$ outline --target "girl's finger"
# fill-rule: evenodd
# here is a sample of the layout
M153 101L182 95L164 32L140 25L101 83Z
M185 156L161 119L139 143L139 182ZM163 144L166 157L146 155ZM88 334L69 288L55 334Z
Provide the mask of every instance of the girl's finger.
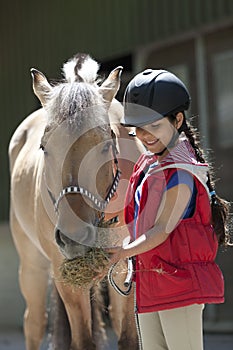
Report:
M111 254L116 253L123 248L121 247L109 247L105 248L105 250L106 252Z

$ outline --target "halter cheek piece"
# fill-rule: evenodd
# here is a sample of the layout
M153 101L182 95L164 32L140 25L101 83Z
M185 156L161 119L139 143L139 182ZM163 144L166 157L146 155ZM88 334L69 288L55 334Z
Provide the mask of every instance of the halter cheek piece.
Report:
M54 208L56 212L58 212L59 204L63 197L67 195L68 194L80 194L84 196L90 200L94 205L97 210L101 212L101 214L100 221L104 219L104 211L109 202L114 195L118 186L121 173L121 172L118 166L117 153L116 141L116 137L113 131L111 129L111 134L113 141L112 152L113 150L114 163L116 168L116 172L111 187L108 192L104 200L99 199L87 189L78 185L65 187L65 188L61 190L57 199L55 199L53 195L49 189L47 189L50 197L54 205ZM118 219L117 218L113 218L112 222L114 222Z

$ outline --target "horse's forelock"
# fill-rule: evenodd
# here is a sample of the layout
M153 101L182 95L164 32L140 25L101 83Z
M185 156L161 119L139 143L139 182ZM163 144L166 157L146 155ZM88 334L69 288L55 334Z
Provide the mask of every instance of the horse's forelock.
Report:
M94 83L97 79L97 73L99 69L99 64L87 54L78 54L72 58L67 62L63 65L63 73L65 77L65 79L69 82L80 81L88 83Z
M49 118L49 122L51 122L59 124L66 120L69 125L80 127L84 122L90 124L95 121L95 124L99 120L106 118L106 108L102 96L98 91L97 87L94 85L83 83L73 82L75 83L63 83L54 87L52 91L48 102L46 108Z

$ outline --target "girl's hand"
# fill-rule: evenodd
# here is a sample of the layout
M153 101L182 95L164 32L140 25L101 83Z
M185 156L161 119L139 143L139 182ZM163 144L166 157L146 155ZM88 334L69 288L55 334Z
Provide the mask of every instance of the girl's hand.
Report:
M105 252L109 254L109 257L107 263L101 272L99 272L97 276L93 279L98 281L105 277L107 275L110 268L121 259L121 251L123 250L122 247L108 247L110 248L105 248Z
M105 249L105 250L109 255L110 253L109 264L110 266L117 262L123 258L124 260L123 254L122 254L124 250L123 249L123 248L118 246L116 247L110 247Z
M105 251L109 254L111 254L110 259L110 263L113 264L119 261L120 260L127 258L127 253L126 249L123 249L129 244L130 240L130 238L128 235L123 241L122 247L119 246L111 247L106 248Z
M123 245L121 246L106 247L104 250L105 250L105 252L109 254L109 260L103 271L98 275L98 279L100 279L104 277L108 272L112 265L113 265L119 261L124 259L127 258L127 254L126 256L127 251L123 248L125 247L129 244L130 240L130 237L126 237L123 241Z

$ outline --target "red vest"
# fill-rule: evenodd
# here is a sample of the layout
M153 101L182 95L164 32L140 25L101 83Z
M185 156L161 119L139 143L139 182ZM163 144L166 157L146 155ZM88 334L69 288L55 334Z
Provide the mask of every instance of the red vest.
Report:
M217 253L218 243L211 222L211 209L208 194L202 183L194 175L194 179L197 190L196 205L195 213L191 218L183 219L174 230L162 244L145 253L141 254L136 257L135 275L136 285L137 312L141 313L157 311L190 305L196 303L220 303L224 302L224 283L222 274L219 268L214 261ZM153 226L165 187L173 173L179 168L179 164L175 163L174 168L161 170L167 164L162 166L160 172L151 173L143 184L136 230L137 237L146 232ZM134 171L131 177L126 197L125 218L132 240L134 240L133 234L134 204L134 195L141 173L148 165L156 160L155 156L150 157L142 155L135 166Z

